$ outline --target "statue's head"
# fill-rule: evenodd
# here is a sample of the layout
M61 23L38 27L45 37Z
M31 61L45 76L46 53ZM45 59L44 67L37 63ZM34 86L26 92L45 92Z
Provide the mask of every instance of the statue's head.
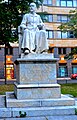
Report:
M30 12L35 12L36 8L36 4L32 2L31 4L30 2Z

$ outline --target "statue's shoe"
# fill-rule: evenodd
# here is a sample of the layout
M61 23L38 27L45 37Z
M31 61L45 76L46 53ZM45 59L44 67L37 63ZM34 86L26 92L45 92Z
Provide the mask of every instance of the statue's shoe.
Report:
M25 54L29 54L30 53L29 50L25 50L24 53Z

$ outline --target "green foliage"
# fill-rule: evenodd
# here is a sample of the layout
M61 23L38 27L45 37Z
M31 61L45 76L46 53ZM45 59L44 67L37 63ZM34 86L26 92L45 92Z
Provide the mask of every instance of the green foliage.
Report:
M29 11L29 3L33 2L35 0L8 0L8 2L4 2L4 0L2 3L2 0L0 0L0 44L7 42L11 42L19 40L18 39L18 35L17 33L18 29L17 31L18 25L20 25L20 24L23 14Z
M64 58L67 59L72 59L73 57L73 55L77 54L77 47L76 47L68 54L66 54Z
M77 115L77 109L75 107L75 115Z
M20 117L27 117L25 116L27 115L25 111L24 113L20 111L19 112Z
M69 31L73 31L75 37L77 38L77 9L73 10L72 10L68 13L70 13L69 16L69 21L66 23L62 23L58 28L62 31L64 32Z
M61 31L65 32L69 31L73 31L73 33L76 39L77 37L77 9L73 10L72 10L68 13L70 13L69 16L69 21L67 23L63 23L58 27ZM73 52L71 52L65 56L65 59L72 59L74 54L77 54L77 47L76 47L71 51Z
M61 87L61 93L64 94L69 94L75 96L73 97L77 97L77 84L75 83L71 84L62 84Z

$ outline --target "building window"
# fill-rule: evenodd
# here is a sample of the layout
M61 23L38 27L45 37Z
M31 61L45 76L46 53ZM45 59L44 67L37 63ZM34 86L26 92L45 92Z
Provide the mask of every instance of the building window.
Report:
M52 0L43 0L43 4L46 5L52 5Z
M58 54L66 54L66 48L58 48Z
M66 1L64 0L59 1L61 2L61 4L60 2L61 6L66 6Z
M77 74L77 65L73 65L72 68L72 72L73 74Z
M60 31L56 31L56 38L64 39L71 38L75 38L74 33L72 31L64 32Z
M70 7L77 7L77 0L56 0L56 4L57 6Z
M47 22L53 22L53 16L51 14L47 14L49 15L46 15L46 18Z
M56 38L60 38L61 40L61 31L57 31L57 35Z
M59 66L59 77L66 77L68 74L67 70L67 66L66 65L63 65Z
M69 31L68 34L68 38L75 38L73 31Z
M47 32L47 38L54 38L53 32L54 31L50 30L45 31Z
M6 48L6 54L9 55L13 55L13 48L11 46L10 48Z
M68 37L68 36L67 32L61 32L61 38L63 38L63 39Z
M73 5L73 0L67 0L67 6L72 7Z
M71 48L71 53L74 49L76 48Z
M73 6L76 7L77 7L77 0L73 0Z
M63 23L68 22L68 16L66 15L57 15L57 22L62 22Z
M67 32L65 32L57 31L57 35L56 38L58 38L63 39L61 38L65 39L63 38L68 38L68 36Z
M58 54L62 54L62 50L61 49L63 48L58 48Z

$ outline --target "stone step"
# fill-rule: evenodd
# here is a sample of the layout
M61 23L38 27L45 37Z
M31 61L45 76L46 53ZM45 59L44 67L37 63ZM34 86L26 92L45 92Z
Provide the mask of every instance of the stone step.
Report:
M39 107L29 108L31 107L27 108L12 108L12 113L13 117L19 116L19 111L20 111L24 114L25 111L27 115L27 117L39 117L40 116L41 117L46 116L59 115L75 115L75 109L73 105L72 107L70 106L66 107L68 106L64 107L65 106L61 107Z
M25 111L26 112L26 116L29 117L40 117L38 116L42 117L47 116L62 115L75 115L75 106L70 107L72 106L70 106L66 107L62 106L64 107L38 107L30 108L32 107L26 108L0 108L0 118L16 118L16 116L20 116L19 112L21 111L23 115Z
M5 95L0 95L0 108L3 107L5 107Z
M11 113L11 108L0 108L0 118L5 118L13 116L11 115L12 111Z
M13 92L7 92L6 95L6 103L7 107L21 107L19 108L28 107L46 107L61 106L70 106L75 105L75 100L74 99L69 97L65 95L61 95L61 98L53 99L30 99L20 100L16 99Z
M77 116L75 115L68 115L66 116L52 116L40 117L32 117L20 118L11 118L11 120L73 120L77 120ZM6 120L10 120L9 118L5 118L7 119L3 119ZM2 118L1 120L3 120Z

